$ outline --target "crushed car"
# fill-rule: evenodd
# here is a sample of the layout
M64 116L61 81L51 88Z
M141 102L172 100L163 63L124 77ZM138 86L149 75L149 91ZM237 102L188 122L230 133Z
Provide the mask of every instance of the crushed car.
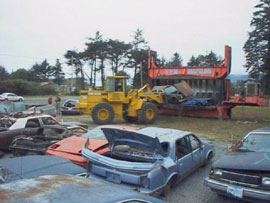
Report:
M263 128L257 129L247 134L237 147L232 151L223 156L215 162L213 164L208 177L206 177L204 183L212 190L220 194L235 198L239 200L245 200L257 202L269 202L270 198L270 131L270 127L265 127Z
M51 125L47 126L43 126L36 135L30 136L20 136L14 139L13 140L9 147L9 149L15 157L16 156L21 156L29 154L45 154L46 151L49 146L65 138L72 136L80 136L86 133L87 131L86 129L79 126L72 126L68 127L55 125ZM26 128L26 131L31 131L32 128Z
M88 139L90 139L90 144L86 147L90 150L96 153L103 154L108 152L109 150L108 146L108 142L101 128L107 126L99 126L90 130L86 133L81 136L72 136L64 139L55 143L48 147L46 154L60 156L66 158L70 160L74 163L86 168L87 160L81 155L81 151L83 147L87 140ZM138 130L139 128L131 126L113 125L108 125L115 128L123 129Z
M142 193L153 195L160 194L166 196L172 187L197 168L209 162L215 154L215 147L210 143L200 139L192 133L175 129L150 127L143 128L137 131L115 129L109 128L101 128L109 143L110 151L102 155L92 152L86 146L82 150L82 155L88 159L87 171L90 178L98 179L109 182L123 185L130 188L137 190Z
M116 203L114 202L123 203L165 203L164 201L151 197L142 195L138 193L133 191L125 190L122 188L96 181L77 176L67 175L46 175L40 177L29 179L25 179L5 184L0 185L0 198L2 203L11 202L18 202L22 203L37 202L44 202L57 203L61 202L100 203Z
M86 173L85 169L81 167L74 164L70 161L61 157L44 155L29 155L29 156L1 159L0 162L0 183L6 183L14 181L21 179L38 177L44 175L56 175L60 174L81 175L85 175Z
M165 103L178 104L184 101L193 95L193 91L188 84L184 81L181 82L173 85L155 86L153 87L152 92L157 93L163 93L163 98Z

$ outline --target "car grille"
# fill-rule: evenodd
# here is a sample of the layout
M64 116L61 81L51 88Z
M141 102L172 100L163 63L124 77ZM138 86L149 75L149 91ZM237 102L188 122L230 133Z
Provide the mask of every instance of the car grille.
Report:
M261 179L259 176L255 176L246 174L242 174L228 171L223 171L222 176L222 178L228 180L237 182L242 183L257 185L260 185Z

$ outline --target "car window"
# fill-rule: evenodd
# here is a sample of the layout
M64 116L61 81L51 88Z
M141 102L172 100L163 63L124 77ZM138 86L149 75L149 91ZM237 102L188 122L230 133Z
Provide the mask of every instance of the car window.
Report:
M270 151L270 147L269 149L270 143L270 134L261 134L253 133L249 135L242 141L243 142L239 145L238 150L241 151L249 151L260 152L269 153Z
M101 139L106 140L106 138L102 130L101 131L101 127L95 127L97 128L92 128L94 129L90 130L82 136L82 137L94 139Z
M35 128L40 127L40 124L38 119L29 119L26 124L25 128Z
M188 141L187 136L185 137L180 139L176 141L175 151L176 157L177 160L181 158L190 153Z
M63 105L66 107L75 107L76 103L75 101L68 101Z
M198 139L193 135L189 135L192 152L193 151L197 149L200 147L200 143Z
M165 87L164 92L167 94L176 94L177 93L177 89L173 86L170 86L166 88Z
M170 151L169 148L169 143L167 142L162 142L161 144L163 151L165 154L165 156L168 156Z
M55 120L53 118L47 117L43 117L41 118L44 125L58 125L59 123Z

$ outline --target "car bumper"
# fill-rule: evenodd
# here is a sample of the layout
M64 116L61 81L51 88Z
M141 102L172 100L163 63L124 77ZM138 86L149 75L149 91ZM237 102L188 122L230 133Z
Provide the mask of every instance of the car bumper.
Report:
M252 188L244 187L240 186L243 190L243 197L237 199L243 199L262 200L269 201L270 199L270 191L266 191L258 189ZM227 193L227 189L229 186L233 187L234 185L232 184L224 183L217 180L214 180L208 177L207 176L204 180L204 185L210 187L212 190L217 192L218 193L232 197L237 198Z

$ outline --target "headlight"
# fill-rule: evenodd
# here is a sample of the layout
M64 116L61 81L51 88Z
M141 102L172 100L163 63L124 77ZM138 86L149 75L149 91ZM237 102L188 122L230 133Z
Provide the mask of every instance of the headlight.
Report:
M262 180L262 184L268 186L270 186L270 177L263 177Z
M222 176L223 173L221 169L214 169L213 173L215 174L213 175Z

